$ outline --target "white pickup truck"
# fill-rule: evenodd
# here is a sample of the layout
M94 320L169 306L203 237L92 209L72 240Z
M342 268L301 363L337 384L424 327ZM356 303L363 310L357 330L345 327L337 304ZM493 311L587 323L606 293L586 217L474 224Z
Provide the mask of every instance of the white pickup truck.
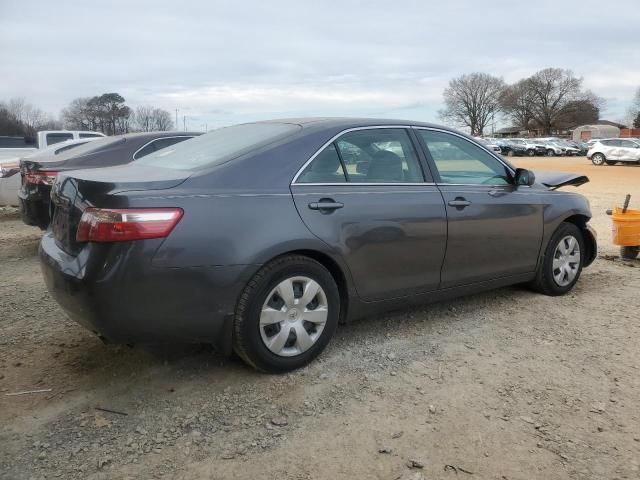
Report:
M105 137L102 133L90 131L76 131L61 130L57 131L43 131L37 132L36 138L30 139L22 137L8 136L0 136L0 162L4 159L16 157L20 158L60 142L79 139Z
M106 136L102 133L89 131L42 131L37 133L35 141L31 142L22 137L0 137L0 206L7 205L17 205L18 201L17 196L21 180L19 169L20 159L39 153L45 153L55 154L83 143Z

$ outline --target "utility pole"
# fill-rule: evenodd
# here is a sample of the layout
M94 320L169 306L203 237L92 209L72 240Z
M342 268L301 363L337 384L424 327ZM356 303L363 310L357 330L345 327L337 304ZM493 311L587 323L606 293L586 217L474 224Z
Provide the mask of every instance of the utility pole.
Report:
M179 129L178 118L178 113L179 109L177 107L175 110L175 129L177 130Z
M187 115L183 116L183 131L187 132L186 131L186 116Z

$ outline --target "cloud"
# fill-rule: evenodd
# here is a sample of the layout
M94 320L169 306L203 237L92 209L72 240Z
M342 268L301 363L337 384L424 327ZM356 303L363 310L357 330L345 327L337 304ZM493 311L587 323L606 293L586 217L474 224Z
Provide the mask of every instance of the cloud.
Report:
M0 4L0 42L2 46L2 97L21 96L55 114L73 98L113 91L122 93L130 105L153 104L189 117L192 122L214 125L275 116L336 115L397 116L434 121L441 106L442 91L451 77L479 70L513 81L550 66L569 68L584 78L584 85L608 100L606 115L622 116L636 86L640 85L640 64L632 60L637 57L637 26L640 22L637 0L620 0L614 9L603 9L601 3L589 0L523 2L501 1L428 2L411 0L396 4L378 0L351 0L312 2L277 0L269 2L192 1L179 4L167 0L94 2L3 0Z

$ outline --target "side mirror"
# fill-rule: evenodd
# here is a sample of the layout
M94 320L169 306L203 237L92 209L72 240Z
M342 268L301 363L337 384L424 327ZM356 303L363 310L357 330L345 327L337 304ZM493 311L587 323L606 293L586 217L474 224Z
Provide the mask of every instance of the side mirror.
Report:
M518 186L523 185L532 186L535 182L535 176L533 172L529 170L521 168L518 168L515 173L515 184Z

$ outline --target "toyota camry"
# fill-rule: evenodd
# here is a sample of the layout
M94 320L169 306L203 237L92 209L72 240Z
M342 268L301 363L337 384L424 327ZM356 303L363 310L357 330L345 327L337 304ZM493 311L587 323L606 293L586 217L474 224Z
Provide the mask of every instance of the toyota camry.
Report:
M596 255L596 236L588 223L592 215L585 197L558 188L586 183L587 177L564 173L544 174L518 168L470 137L449 128L424 123L392 120L311 118L257 122L222 128L151 154L129 165L58 173L51 192L52 221L40 244L40 258L48 288L69 316L107 342L138 344L173 341L213 343L229 354L232 349L250 365L262 371L281 372L301 367L319 355L330 341L339 323L389 310L513 284L526 284L546 295L561 295L570 291Z

